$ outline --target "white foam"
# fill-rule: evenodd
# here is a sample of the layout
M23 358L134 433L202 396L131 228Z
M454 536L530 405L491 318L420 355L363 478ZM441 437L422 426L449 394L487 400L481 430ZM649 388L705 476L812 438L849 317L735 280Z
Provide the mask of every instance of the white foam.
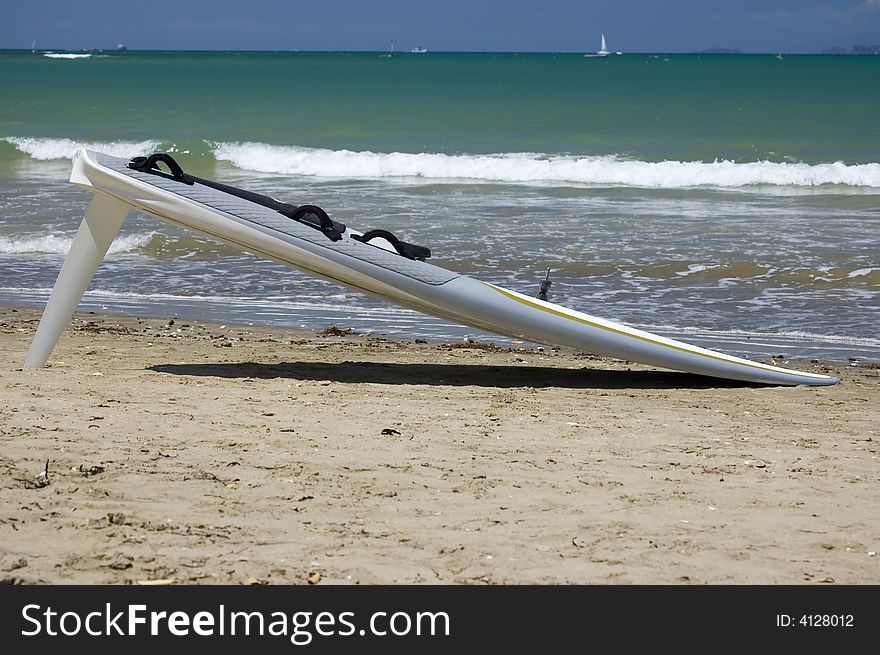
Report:
M344 312L371 317L387 317L389 313L387 307L369 307L347 306L315 300L292 301L286 298L274 297L259 297L208 295L201 294L191 295L158 292L154 293L141 293L133 291L117 291L97 289L90 289L84 293L84 298L101 299L109 302L120 301L153 303L158 302L183 303L187 302L220 304L226 307L250 308L271 307L274 312L279 309L300 310L308 310L316 313L325 312ZM52 291L51 287L0 287L0 293L41 296L48 296ZM393 313L395 317L403 315L414 317L425 317L420 312L404 308L395 308Z
M51 235L29 236L17 238L0 237L0 254L62 254L66 255L69 251L73 240L73 236L59 236ZM132 252L136 251L148 243L155 233L146 234L132 234L119 237L114 240L107 253L112 254Z
M66 138L1 137L0 140L8 142L20 151L35 159L40 160L72 159L81 148L86 148L121 158L130 158L134 156L148 154L157 147L158 142L148 140L137 142L118 141L108 142L95 142L74 140Z
M649 331L673 333L684 336L697 336L721 338L726 337L769 340L771 342L781 339L799 342L826 343L841 345L864 346L880 348L880 339L871 337L861 337L841 335L831 335L814 333L803 331L789 331L767 332L740 330L732 329L726 330L658 324L642 324L632 323L630 326Z
M92 56L91 54L78 54L56 53L44 53L44 57L55 59L81 59L88 58Z
M718 187L725 188L755 185L792 186L814 186L832 184L855 186L880 187L880 163L846 165L840 162L822 164L784 163L764 161L741 163L731 161L693 162L672 161L648 162L613 156L573 156L518 153L483 155L454 155L423 153L419 154L319 149L248 142L215 144L214 155L219 160L228 161L240 168L262 173L339 178L396 178L459 179L521 183L569 183L659 188Z
M684 277L689 276L689 275L720 267L720 265L712 265L694 264L690 264L687 271L679 271L674 274Z
M880 268L865 268L859 269L851 272L846 276L849 278L853 278L868 275L873 272L880 270Z

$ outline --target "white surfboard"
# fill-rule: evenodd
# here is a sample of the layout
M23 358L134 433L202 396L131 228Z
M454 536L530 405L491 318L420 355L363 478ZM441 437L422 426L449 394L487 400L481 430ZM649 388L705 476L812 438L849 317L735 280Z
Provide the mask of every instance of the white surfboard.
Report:
M758 383L785 385L827 385L839 382L835 377L808 372L791 370L724 354L636 329L480 281L425 262L402 257L383 238L366 243L353 238L361 233L347 228L335 242L313 226L289 218L269 208L198 183L190 185L165 176L129 169L125 160L82 149L74 159L70 181L93 192L93 198L63 266L36 333L25 366L43 367L130 209L136 209L172 223L212 236L243 250L418 311L491 332L547 344L565 346L678 371Z

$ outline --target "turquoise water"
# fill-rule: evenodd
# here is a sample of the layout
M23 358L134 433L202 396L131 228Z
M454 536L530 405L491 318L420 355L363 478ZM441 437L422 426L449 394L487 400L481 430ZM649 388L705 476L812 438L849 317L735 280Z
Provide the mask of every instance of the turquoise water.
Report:
M638 54L591 60L575 54L398 54L391 58L375 53L146 53L68 58L0 51L0 85L7 97L0 109L0 301L36 304L48 294L88 198L66 182L71 154L84 145L126 158L159 149L172 152L186 169L299 203L314 202L354 228L391 228L409 241L429 245L441 265L531 294L544 267L554 268L553 300L586 311L744 354L880 358L880 120L880 57ZM313 328L332 322L406 336L458 337L465 331L406 312L389 313L383 305L134 214L94 282L86 303L129 312L207 316Z
M177 142L236 141L383 152L482 153L519 152L624 155L647 161L724 159L862 163L877 161L880 127L875 115L880 97L880 62L871 57L787 56L782 61L767 55L631 55L591 60L575 54L442 54L378 56L374 53L202 53L140 53L73 60L50 59L28 55L0 57L0 81L11 99L0 108L0 122L10 136L66 137L91 140L152 139Z

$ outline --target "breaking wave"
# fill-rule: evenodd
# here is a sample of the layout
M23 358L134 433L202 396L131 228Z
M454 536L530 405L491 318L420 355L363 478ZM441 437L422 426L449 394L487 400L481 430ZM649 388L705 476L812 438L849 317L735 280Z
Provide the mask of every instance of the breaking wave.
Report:
M752 185L795 186L811 187L830 184L880 188L880 163L857 164L849 165L839 162L821 164L783 163L764 161L738 163L733 161L695 162L672 161L650 162L627 159L616 155L600 156L583 156L518 153L479 155L413 154L321 149L247 142L217 144L213 151L216 159L229 162L239 168L263 173L338 178L396 178L460 179L522 183L567 183L658 188L720 187L740 187Z
M156 148L159 142L151 140L132 142L125 141L99 142L82 141L65 138L1 137L0 141L4 141L12 145L18 150L34 159L46 161L51 160L71 159L82 147L122 158L130 158L134 156L147 154Z
M545 185L582 185L668 189L707 188L739 188L757 186L811 188L833 185L863 189L880 188L880 163L848 164L841 162L812 164L792 162L678 161L669 160L653 162L631 159L619 155L587 156L536 153L460 154L353 151L276 145L254 142L217 142L205 141L178 143L158 140L96 142L72 139L7 136L0 139L34 160L69 160L83 147L126 159L159 150L185 157L184 164L226 162L242 170L263 174L307 176L332 179L398 179L436 181L448 180Z
M67 254L72 244L73 236L42 235L44 236L29 236L17 238L0 237L0 254ZM147 234L136 234L121 236L115 239L109 249L108 253L113 254L133 252L138 250L147 244L153 237L153 233Z

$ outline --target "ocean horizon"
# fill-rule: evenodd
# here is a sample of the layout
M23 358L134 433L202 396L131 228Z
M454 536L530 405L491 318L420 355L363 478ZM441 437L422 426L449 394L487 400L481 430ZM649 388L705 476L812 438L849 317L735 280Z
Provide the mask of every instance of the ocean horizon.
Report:
M342 48L320 49L278 48L204 49L130 48L122 43L115 46L91 47L39 46L31 47L0 48L0 55L41 55L54 52L73 53L98 53L108 55L117 55L154 53L177 54L320 54L379 54L393 52L395 56L419 55L423 54L444 55L473 54L481 55L510 54L558 55L587 54L594 52L589 46L579 49L555 50L476 50L454 49L426 49L418 52L413 48L396 49L392 51L388 48L360 49ZM767 50L745 50L734 48L714 47L700 50L656 50L613 52L614 56L672 55L767 56L775 56L779 54L798 56L875 56L843 48L830 52L823 50L788 50L783 48ZM852 47L875 47L873 46L857 45Z

